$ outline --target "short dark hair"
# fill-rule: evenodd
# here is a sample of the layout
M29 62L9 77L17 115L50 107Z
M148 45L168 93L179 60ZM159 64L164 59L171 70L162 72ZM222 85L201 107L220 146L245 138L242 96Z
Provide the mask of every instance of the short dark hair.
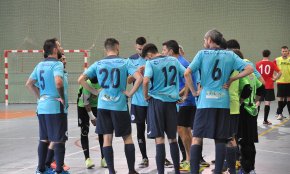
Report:
M221 44L220 43L220 48L225 49L227 49L227 43L226 39L223 38Z
M171 48L174 54L179 54L179 46L177 42L178 41L173 40L169 40L169 41L164 42L162 45L167 47L170 51Z
M233 52L238 55L241 59L244 59L244 57L242 53L239 49L233 49Z
M157 49L156 45L153 44L153 43L149 43L147 44L143 47L141 57L145 57L144 58L146 57L148 53L153 53L154 54L158 53L158 49Z
M270 50L263 50L262 54L264 58L265 57L269 57L271 53Z
M117 44L118 45L119 45L119 41L114 38L107 38L104 43L104 46L106 50L114 50Z
M281 49L288 49L288 47L286 46L282 46Z
M231 39L227 41L227 48L230 49L240 49L240 45L238 41L234 39Z
M53 49L56 48L57 48L57 44L56 43L57 39L55 38L51 38L53 39L47 39L44 43L43 47L44 53L44 58L45 58L49 57L47 56L53 54Z
M43 57L46 58L48 57L47 53L44 52Z
M142 45L146 44L146 40L145 37L138 37L136 40L136 44L141 45Z

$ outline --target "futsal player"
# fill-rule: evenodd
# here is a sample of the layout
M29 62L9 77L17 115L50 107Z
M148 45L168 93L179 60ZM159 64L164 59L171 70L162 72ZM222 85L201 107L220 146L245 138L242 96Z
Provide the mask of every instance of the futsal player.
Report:
M81 144L85 158L85 164L88 169L92 169L95 165L90 157L89 148L89 140L88 136L90 128L90 121L95 127L96 125L97 108L98 102L98 96L96 96L91 93L86 89L81 86L80 86L78 94L77 104L78 120L78 126L80 127L81 131L81 135L80 141L81 139ZM103 153L103 142L104 142L102 134L98 134L98 138L100 146L101 158L101 167L107 167L107 166ZM92 79L88 79L87 82L89 86L97 90L101 88L96 77Z
M106 57L94 63L79 77L78 82L86 89L95 95L99 95L96 128L96 134L104 134L104 140L103 151L110 174L115 174L113 151L112 144L114 130L115 132L115 136L123 138L125 146L125 153L129 170L129 174L136 174L135 167L135 149L132 138L132 133L130 118L127 105L127 97L131 97L137 90L142 81L142 76L135 68L129 65L128 60L120 57L119 54L119 42L113 38L107 38L104 44L106 55ZM86 79L98 77L98 81L102 88L102 90L97 90L89 86ZM128 74L132 74L135 79L136 79L133 87L130 91L126 91L127 78Z
M280 78L276 81L277 83L277 90L278 104L277 115L278 113L277 120L282 120L283 118L282 111L283 113L283 109L287 104L288 111L290 116L290 74L290 57L288 56L289 52L288 47L286 46L282 46L281 49L281 56L275 59L275 62L274 62L280 70L282 74Z
M215 169L214 173L219 174L221 173L225 157L226 144L232 136L229 125L230 123L229 119L230 115L229 103L230 105L229 94L227 89L232 82L253 72L252 66L247 64L231 51L223 50L220 47L223 40L223 35L218 31L214 29L207 32L204 38L204 46L206 49L199 51L187 69L184 75L188 86L194 97L197 95L192 82L191 74L199 70L201 71L201 84L202 88L198 102L194 125L193 126L193 134L190 159L191 167L191 174L199 174L199 164L201 153L201 144L203 138L215 139L215 150L216 152ZM241 72L234 77L230 78L231 73L233 70L237 70Z
M264 119L263 124L267 125L271 125L272 124L269 120L268 122L268 117L270 110L270 103L275 100L274 86L274 82L278 80L282 74L280 70L276 65L276 64L269 60L270 54L271 54L270 50L263 50L262 55L263 55L263 59L260 61L256 63L256 68L262 76L265 81L265 91L264 95L261 96L260 101L257 101L257 107L260 108L260 102L264 101L265 102L264 113ZM274 74L275 71L275 76Z
M178 104L179 109L178 113L177 122L177 128L178 134L181 138L182 140L182 144L184 145L186 153L186 157L185 161L181 162L180 166L180 170L183 171L190 171L190 151L191 141L192 137L191 130L193 124L196 107L195 101L195 97L192 96L192 94L187 92L188 94L185 101L182 103ZM185 58L180 55L179 51L179 47L178 43L174 40L170 40L165 42L162 44L162 54L165 56L170 56L174 57L186 68L188 67L189 63ZM184 76L180 77L179 78L179 87L180 95L183 95L185 92L185 83ZM192 76L194 87L197 90L196 78L194 74Z
M40 139L38 149L38 159L39 157L38 166L36 172L37 174L41 174L47 172L47 170L45 167L45 162L47 154L49 142L54 143L54 154L57 166L56 165L55 173L59 174L60 173L65 174L70 172L66 171L63 171L64 158L65 154L65 143L67 140L67 98L65 92L64 79L64 68L62 62L58 61L58 54L61 54L61 47L59 42L55 38L46 40L43 47L44 53L48 57L38 64L37 64L27 81L26 85L31 92L35 95L38 100L37 111L39 123L39 133ZM38 89L35 85L37 83L40 85Z
M156 147L156 161L157 169L159 174L164 174L165 150L165 137L164 133L166 133L169 143L171 156L173 161L175 173L178 174L180 173L179 168L179 151L177 142L176 138L177 126L177 115L176 102L180 99L179 94L179 77L182 76L185 69L178 61L176 58L167 56L162 56L158 51L157 47L153 44L148 44L143 47L142 53L142 57L149 59L146 63L144 76L143 83L143 91L145 99L148 101L148 111L147 137L155 139ZM148 86L151 81L151 87Z
M137 139L140 151L141 151L142 156L142 160L140 164L139 165L140 168L148 167L149 166L149 162L146 149L145 129L147 116L147 111L148 103L144 98L142 85L140 85L138 89L134 94L132 97L131 104L131 121L132 123L136 123L137 133ZM143 37L138 37L136 40L135 44L136 54L130 56L128 60L131 65L135 68L135 70L139 69L143 72L146 63L146 59L142 57L141 56L142 50L144 46L146 43L146 39ZM129 84L134 83L135 79L130 75L128 78L128 82Z

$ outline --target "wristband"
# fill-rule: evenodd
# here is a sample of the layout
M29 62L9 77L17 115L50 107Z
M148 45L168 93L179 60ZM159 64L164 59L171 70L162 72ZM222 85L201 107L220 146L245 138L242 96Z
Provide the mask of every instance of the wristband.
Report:
M90 120L95 120L96 118L93 113L94 112L91 111L87 112L90 118Z

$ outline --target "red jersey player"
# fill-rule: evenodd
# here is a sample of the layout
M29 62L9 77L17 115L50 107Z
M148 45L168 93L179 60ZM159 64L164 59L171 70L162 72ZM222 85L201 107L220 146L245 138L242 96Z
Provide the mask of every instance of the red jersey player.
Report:
M258 108L260 108L260 103L261 101L265 101L264 114L264 120L263 124L269 125L273 124L272 123L268 121L268 117L270 109L270 102L275 100L274 87L274 83L281 75L280 69L278 68L276 64L269 60L269 57L271 53L269 50L265 50L261 53L263 54L263 59L260 61L256 63L256 68L265 80L265 93L257 103ZM278 74L274 75L274 73L275 72Z

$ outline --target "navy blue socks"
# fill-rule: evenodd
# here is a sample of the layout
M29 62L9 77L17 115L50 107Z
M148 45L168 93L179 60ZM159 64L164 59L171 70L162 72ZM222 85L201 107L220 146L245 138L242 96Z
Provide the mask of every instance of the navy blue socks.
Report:
M48 145L49 145L47 142L39 141L38 152L38 170L42 172L46 171L45 170L45 163L48 149Z
M165 156L165 144L157 144L156 147L156 162L158 173L159 174L164 174L164 170Z
M190 162L191 174L199 174L200 160L201 155L202 151L202 146L200 145L192 145L190 151Z

